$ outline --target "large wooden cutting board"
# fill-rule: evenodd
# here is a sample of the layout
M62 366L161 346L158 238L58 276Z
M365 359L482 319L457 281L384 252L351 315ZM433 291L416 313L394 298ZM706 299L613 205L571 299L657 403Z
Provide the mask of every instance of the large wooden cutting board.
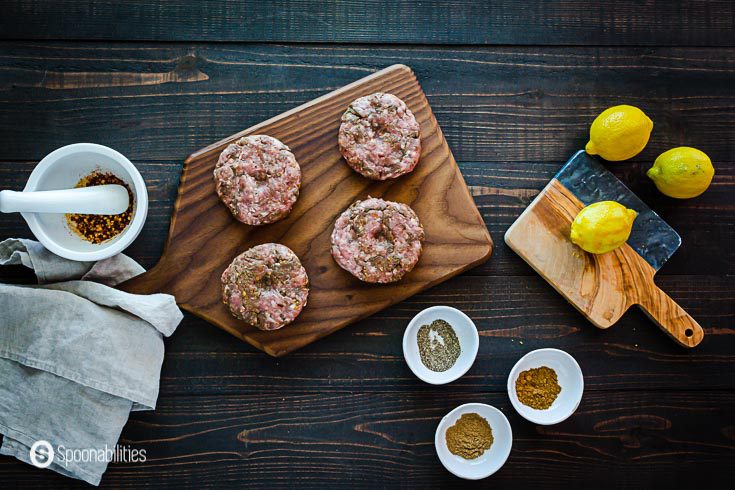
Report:
M121 285L122 290L138 293L164 292L174 295L180 306L273 356L284 355L441 282L487 260L492 252L492 241L414 73L406 66L394 65L196 152L185 161L167 244L159 263L148 272ZM424 251L418 265L398 283L387 285L370 285L361 282L336 265L330 254L330 237L336 217L353 202L369 195L409 204L416 211L426 231ZM252 227L237 222L216 196L212 173L219 154L225 146L237 138L248 134L268 134L281 140L291 148L302 168L302 186L299 199L287 218L271 225ZM220 275L234 257L252 246L268 242L278 242L290 247L300 258L307 271L311 286L308 304L294 323L276 331L260 331L231 316L221 300ZM403 99L415 115L421 127L422 153L420 162L412 173L392 181L376 182L364 178L349 168L340 155L337 138L341 115L353 99L378 91L393 93Z

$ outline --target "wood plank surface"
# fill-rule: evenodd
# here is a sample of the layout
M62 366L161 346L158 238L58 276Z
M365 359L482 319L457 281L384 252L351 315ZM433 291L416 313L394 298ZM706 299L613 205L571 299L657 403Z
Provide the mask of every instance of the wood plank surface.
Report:
M113 465L103 479L103 488L349 487L639 488L727 488L733 479L735 392L735 42L735 3L726 0L516 1L271 1L7 0L0 10L0 186L21 189L37 159L69 142L94 141L114 147L138 164L149 186L151 206L145 229L128 253L150 269L162 253L184 158L195 150L394 63L408 64L416 73L496 245L491 261L287 356L275 360L188 313L174 336L167 339L158 409L149 413L133 413L120 443L147 448L151 459L142 465ZM589 123L604 107L625 102L642 107L656 124L648 147L633 160L609 168L682 235L683 245L656 276L656 282L702 323L706 336L699 348L687 352L670 342L639 310L631 309L612 330L600 331L592 326L501 241L504 232L569 157L585 144ZM475 484L454 478L440 467L431 443L437 422L449 409L471 400L497 405L509 416L516 439L509 462L492 478ZM400 342L406 324L417 311L436 304L448 304L469 313L480 329L480 353L468 375L449 385L436 388L417 381L404 363ZM579 411L562 425L544 428L522 421L511 408L505 390L506 377L515 361L529 350L552 346L572 352L584 371L586 390ZM643 174L658 153L680 144L701 148L711 156L717 172L712 187L698 199L681 202L663 197ZM0 460L0 488L87 488L79 483L2 456ZM0 237L31 235L18 216L0 215ZM3 267L0 282L28 283L32 277L24 267Z
M188 316L173 338L168 340L162 378L162 390L168 394L319 393L350 390L361 392L394 392L435 390L416 378L405 364L401 347L403 332L410 319L421 309L438 304L453 306L467 313L475 322L480 333L480 348L476 362L467 374L449 386L452 392L505 391L507 374L522 355L536 348L553 347L568 351L577 359L584 373L586 390L735 389L735 330L731 321L735 314L735 282L730 278L707 276L670 276L658 278L658 284L700 321L706 332L705 339L696 350L686 351L668 339L637 309L630 310L614 328L602 331L592 325L539 277L470 277L463 275L407 300L284 358L270 359L246 345L241 345L202 320Z
M420 2L409 0L272 0L265 2L254 0L211 0L204 2L181 0L5 0L0 25L0 38L29 40L44 39L204 41L337 42L450 44L583 45L735 45L735 5L727 0L639 1L532 0L519 2L512 0L481 1L471 0L447 0Z
M13 160L35 160L69 141L91 140L111 146L153 170L145 178L162 187L160 216L170 212L179 170L181 161L193 150L295 106L386 64L407 60L417 73L495 241L574 151L584 146L589 122L605 107L625 100L643 106L656 122L652 140L636 161L610 165L613 171L683 236L684 244L660 273L735 273L735 229L728 224L733 212L733 167L729 160L735 149L735 97L731 90L735 56L732 49L674 48L380 48L327 46L165 45L159 44L105 45L89 43L2 43L0 82L0 134L7 171L14 172ZM643 172L658 153L679 144L700 147L712 157L717 171L712 189L696 200L681 202L661 196ZM531 271L500 246L497 255L477 273L527 274ZM163 246L165 230L133 247L147 268L155 264ZM14 179L22 188L23 176Z
M687 145L705 149L715 164L735 160L735 96L731 88L735 70L735 48L471 47L412 47L267 45L174 43L7 43L0 43L0 143L4 147L2 160L36 160L65 143L91 139L113 147L133 160L181 162L189 153L397 62L413 68L458 162L501 162L520 169L530 162L563 163L587 142L589 126L596 115L609 106L625 102L641 107L652 119L655 125L648 147L632 161L649 163L660 153L674 146Z
M464 310L475 322L480 332L480 349L476 362L466 375L450 385L452 391L469 393L479 390L502 392L506 389L506 377L514 363L527 352L537 348L552 347L566 350L575 356L584 371L586 389L595 391L676 389L681 390L704 389L735 390L735 331L732 320L735 316L735 281L730 277L704 276L668 276L657 278L657 283L698 320L706 331L705 339L696 350L688 352L666 339L642 312L632 308L614 328L602 332L594 327L538 276L496 277L473 277L462 275L334 334L284 358L272 359L203 320L188 314L174 336L166 341L166 353L161 382L162 393L173 395L211 394L322 393L337 391L382 392L422 391L434 389L413 377L403 358L401 343L404 330L410 319L423 308L441 303ZM2 282L12 271L0 268Z
M586 393L577 412L562 424L546 427L529 424L514 412L506 394L456 393L444 387L428 393L358 393L225 396L162 396L155 413L134 413L121 436L121 444L146 450L146 463L111 465L102 483L109 488L156 488L163 485L178 488L285 487L321 488L349 484L350 488L400 487L423 488L580 488L700 488L717 488L722 481L735 477L732 413L735 409L735 394L715 391ZM502 409L513 427L514 443L507 464L487 481L469 482L455 478L441 467L433 448L434 431L441 417L453 407L472 401L487 403ZM89 488L55 474L38 470L5 457L0 459L0 474L23 489L42 485L55 488Z
M682 236L682 246L656 276L678 274L735 274L735 228L732 223L735 212L735 163L715 162L717 168L714 183L706 193L692 201L680 201L664 197L644 174L650 163L628 163L609 166L613 173L624 182ZM531 275L536 273L504 244L502 238L505 231L560 168L563 162L554 163L509 164L500 162L460 162L459 166L495 243L492 260L467 272L471 275ZM149 186L149 213L143 233L127 251L148 268L153 267L159 260L168 234L169 224L182 166L182 162L135 162ZM22 190L36 162L0 161L0 182L13 190ZM31 237L30 231L18 214L0 214L0 236Z
M735 274L735 229L732 225L735 206L735 164L716 162L717 172L712 187L699 198L689 201L678 201L662 195L644 173L650 164L626 163L608 167L682 236L682 245L657 275L688 274ZM504 244L502 238L506 230L561 167L562 163L511 165L500 163L471 163L459 162L459 167L496 245L492 260L466 273L472 275L528 275L536 273ZM158 262L166 239L181 171L181 162L136 162L148 185L149 210L143 234L127 251L147 268L151 268ZM22 190L36 162L0 162L0 181L10 189ZM19 214L0 215L0 236L31 237L30 231Z

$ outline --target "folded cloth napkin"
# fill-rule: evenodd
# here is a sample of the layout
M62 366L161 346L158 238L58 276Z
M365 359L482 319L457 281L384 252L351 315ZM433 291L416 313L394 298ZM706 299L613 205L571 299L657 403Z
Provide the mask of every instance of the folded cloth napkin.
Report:
M30 448L38 440L49 442L55 456L49 468L60 473L98 485L108 465L107 460L92 455L91 451L113 451L131 410L153 410L158 396L160 372L164 354L163 336L170 336L181 321L182 315L172 296L163 294L137 295L116 290L111 287L143 272L143 268L127 256L120 255L95 263L74 262L55 256L34 240L8 239L0 243L0 265L22 264L34 270L40 285L26 286L0 284L0 434L4 435L0 453L31 463ZM65 458L76 453L82 458Z

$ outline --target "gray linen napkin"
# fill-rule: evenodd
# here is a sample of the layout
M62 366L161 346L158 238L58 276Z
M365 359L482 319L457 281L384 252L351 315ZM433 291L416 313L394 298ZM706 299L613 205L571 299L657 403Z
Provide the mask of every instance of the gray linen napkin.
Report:
M26 286L0 284L0 432L4 437L0 452L30 463L30 447L38 440L48 441L56 453L51 470L98 485L109 462L105 460L68 461L62 456L74 450L114 450L131 410L154 410L158 395L160 372L164 354L163 337L173 333L183 317L172 296L163 294L135 295L116 290L111 287L143 272L142 266L123 254L95 263L74 262L55 256L34 240L8 239L0 243L0 265L22 264L34 270L40 285Z

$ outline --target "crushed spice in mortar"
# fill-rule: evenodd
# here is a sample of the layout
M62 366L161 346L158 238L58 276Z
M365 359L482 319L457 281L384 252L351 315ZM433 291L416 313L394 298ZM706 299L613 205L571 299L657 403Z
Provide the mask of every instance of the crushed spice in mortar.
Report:
M556 372L552 369L546 366L542 366L538 368L534 368L521 372L517 379L515 384L516 392L519 401L525 405L538 410L546 410L553 404L561 391Z
M460 356L461 350L461 346L458 338L452 326L446 321L438 318L429 325L422 325L419 329L417 335L417 340L420 357L423 364L429 369L436 372L442 372L446 371L452 367Z
M129 198L129 205L126 211L121 214L113 215L69 214L65 214L68 227L85 240L97 244L110 240L119 234L129 225L133 213L134 199L130 187L122 180L113 174L95 171L79 181L75 188L114 184L121 185L126 188Z
M469 460L475 459L482 455L485 451L491 447L494 441L492 430L486 419L476 413L464 413L454 424L446 430L445 437L447 447L451 453Z

